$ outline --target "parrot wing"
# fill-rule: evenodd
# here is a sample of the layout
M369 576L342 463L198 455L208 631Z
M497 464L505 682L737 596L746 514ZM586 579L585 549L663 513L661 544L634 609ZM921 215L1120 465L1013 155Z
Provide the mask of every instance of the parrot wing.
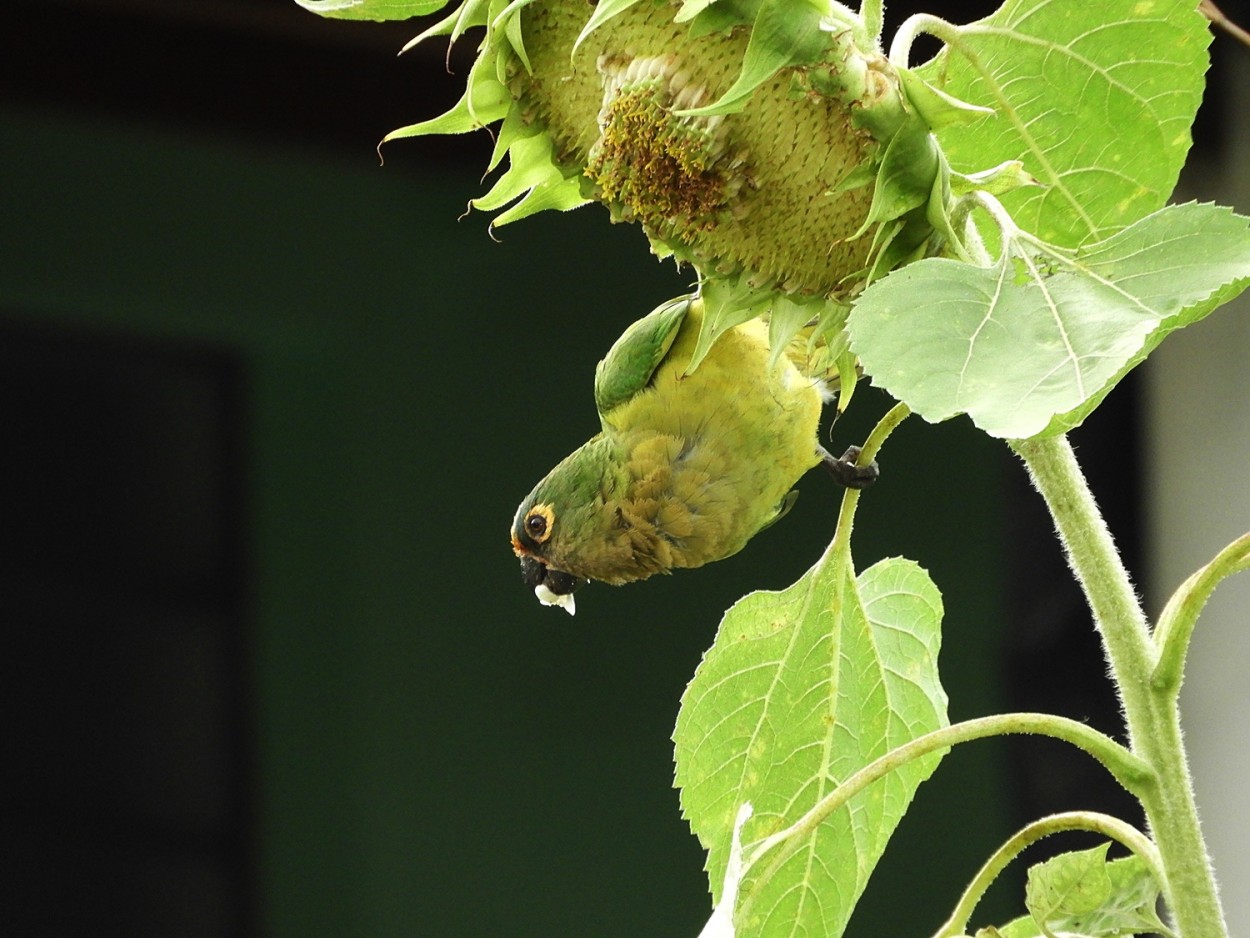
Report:
M594 389L596 407L606 427L606 415L629 400L646 387L672 345L689 308L691 297L683 297L664 304L627 328L596 367Z

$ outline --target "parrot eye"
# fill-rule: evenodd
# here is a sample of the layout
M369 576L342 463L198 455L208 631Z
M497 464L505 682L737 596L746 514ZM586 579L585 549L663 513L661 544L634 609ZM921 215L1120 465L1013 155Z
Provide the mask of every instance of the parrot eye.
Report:
M525 533L537 544L542 544L550 537L552 528L554 524L554 513L550 505L544 504L533 507L524 520Z

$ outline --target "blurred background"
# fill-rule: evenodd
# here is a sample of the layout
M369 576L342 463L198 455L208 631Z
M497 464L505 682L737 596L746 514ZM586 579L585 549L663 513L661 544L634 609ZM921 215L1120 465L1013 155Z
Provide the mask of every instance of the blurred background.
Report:
M461 216L491 152L488 134L393 143L381 168L373 147L387 130L441 113L459 96L475 36L449 57L440 41L394 55L424 25L324 22L287 0L7 0L0 39L0 775L5 791L0 838L9 896L0 906L0 931L19 936L695 936L710 911L701 850L679 816L669 740L680 696L725 609L747 589L785 587L804 572L830 538L840 493L819 474L803 480L797 509L730 561L618 590L596 584L580 593L577 619L539 606L521 581L506 535L516 503L554 462L595 431L592 367L627 323L690 286L691 274L653 259L639 230L611 225L599 206L527 220L490 237L484 215ZM1050 709L1119 733L1099 650L1040 503L1005 447L978 436L964 419L933 427L913 417L891 440L856 525L859 564L904 553L928 568L946 596L943 672L954 720L1006 709ZM1151 610L1191 571L1250 525L1250 318L1242 304L1171 340L1074 438ZM1090 761L1046 740L984 742L955 751L920 792L852 923L851 934L930 934L981 861L1018 826L1046 811L1093 807L1135 818L1134 807ZM1225 585L1199 626L1184 704L1200 798L1234 932L1249 931L1250 828L1239 803L1247 765L1247 582ZM1250 51L1221 36L1183 195L1248 208ZM831 434L833 450L860 439L889 402L869 388ZM978 925L1016 914L1020 875L993 892ZM995 5L927 2L923 9L967 21ZM921 4L890 4L894 25Z

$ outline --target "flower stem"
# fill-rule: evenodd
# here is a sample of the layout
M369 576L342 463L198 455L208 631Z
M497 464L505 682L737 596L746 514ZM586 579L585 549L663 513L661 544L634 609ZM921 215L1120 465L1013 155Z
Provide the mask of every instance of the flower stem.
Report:
M1011 446L1024 459L1034 484L1048 505L1073 570L1092 609L1125 716L1131 750L1154 769L1154 778L1135 792L1141 801L1157 845L1166 880L1166 893L1179 934L1187 938L1218 938L1227 936L1210 862L1201 834L1181 735L1176 695L1162 691L1151 682L1156 656L1146 619L1130 579L1065 435L1014 441Z

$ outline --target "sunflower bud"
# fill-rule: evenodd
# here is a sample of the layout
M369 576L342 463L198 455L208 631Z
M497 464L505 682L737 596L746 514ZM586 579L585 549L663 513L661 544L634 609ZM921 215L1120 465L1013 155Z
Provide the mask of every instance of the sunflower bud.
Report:
M470 0L427 34L457 33L479 21L488 26L465 98L451 114L390 136L463 129L504 118L495 161L509 151L511 167L490 192L474 204L483 209L515 203L495 221L501 225L544 207L566 208L588 199L603 202L615 220L639 223L658 254L694 264L705 275L765 294L844 298L858 292L878 257L905 227L910 234L899 242L910 252L932 232L920 208L931 196L938 160L906 199L883 189L879 177L892 141L901 134L928 139L928 129L910 113L900 77L875 47L863 50L854 14L837 4L825 7L802 0L678 4L657 0L603 0L595 7L578 0L534 0L506 5Z

